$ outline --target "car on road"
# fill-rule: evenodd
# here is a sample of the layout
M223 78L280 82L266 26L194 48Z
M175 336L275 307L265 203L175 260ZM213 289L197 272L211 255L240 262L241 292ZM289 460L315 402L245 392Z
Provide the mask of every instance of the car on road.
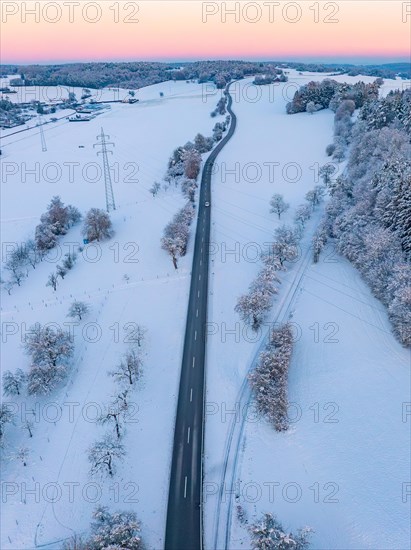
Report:
M210 202L206 201L204 204L205 207L209 207L210 206Z

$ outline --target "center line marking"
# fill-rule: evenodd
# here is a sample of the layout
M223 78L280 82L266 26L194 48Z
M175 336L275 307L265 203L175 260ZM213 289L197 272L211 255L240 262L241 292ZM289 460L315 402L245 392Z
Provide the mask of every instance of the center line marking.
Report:
M196 311L196 317L198 317L198 308Z
M195 357L193 357L192 364L192 368L194 368L195 362Z
M200 291L198 289L198 297L200 297Z
M192 402L193 393L193 389L191 387L190 392L190 402Z
M194 334L195 341L197 338L197 331L195 331L195 336Z
M187 443L188 445L190 441L190 429L192 428L188 427Z
M187 476L185 476L184 491L184 498L186 498L187 490Z

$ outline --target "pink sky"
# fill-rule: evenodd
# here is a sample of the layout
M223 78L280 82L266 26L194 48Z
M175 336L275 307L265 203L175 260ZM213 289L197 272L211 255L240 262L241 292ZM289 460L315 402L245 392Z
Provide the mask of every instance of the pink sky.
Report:
M159 0L90 2L81 0L51 1L43 2L2 0L1 15L1 63L34 63L111 60L175 60L209 58L280 59L306 58L319 59L332 58L348 60L356 58L410 59L411 2L391 0L322 2L307 1L293 2L216 2ZM318 5L317 11L309 8ZM223 12L233 10L235 14Z

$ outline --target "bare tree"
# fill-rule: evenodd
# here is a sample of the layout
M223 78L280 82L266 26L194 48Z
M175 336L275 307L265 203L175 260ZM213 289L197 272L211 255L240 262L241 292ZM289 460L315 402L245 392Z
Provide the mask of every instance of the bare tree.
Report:
M141 358L138 353L133 349L129 349L125 355L124 358L116 368L110 374L114 377L120 382L125 382L130 385L134 385L137 380L141 374L142 366L142 362Z
M158 193L159 191L161 186L160 183L156 182L155 181L149 191L153 196L154 198Z
M89 450L88 458L91 464L91 468L90 472L92 476L97 474L113 476L115 472L115 462L124 458L125 454L124 446L116 439L111 435L106 434L102 440L95 443Z
M14 456L14 458L21 461L23 466L27 466L27 462L30 452L29 448L26 447L22 447L18 449Z
M46 286L48 286L52 287L54 291L56 291L58 282L58 277L56 273L51 273L48 278L48 280L46 284Z
M33 429L34 425L33 422L28 419L26 419L21 426L21 428L27 431L29 435L30 438L34 437L33 436Z
M122 420L124 416L124 413L127 408L127 400L123 398L124 396L121 398L119 397L107 407L107 409L101 416L98 421L100 424L104 425L108 423L112 423L114 425L117 438L120 439L122 435ZM127 392L125 396L127 396Z

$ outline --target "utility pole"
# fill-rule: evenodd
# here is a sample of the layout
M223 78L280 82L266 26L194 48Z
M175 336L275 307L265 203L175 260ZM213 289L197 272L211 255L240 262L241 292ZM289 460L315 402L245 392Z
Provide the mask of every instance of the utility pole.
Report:
M47 147L45 139L44 131L43 126L43 120L40 114L38 117L38 127L39 125L41 139L42 151L45 152L47 151Z
M103 128L101 128L101 133L96 137L97 141L92 147L101 147L101 150L96 153L103 156L103 167L105 183L106 206L107 212L109 212L116 209L112 185L111 175L110 168L108 160L108 153L112 153L112 151L107 149L107 145L111 145L116 146L113 142L106 141L106 138L110 139L110 136L105 134Z

